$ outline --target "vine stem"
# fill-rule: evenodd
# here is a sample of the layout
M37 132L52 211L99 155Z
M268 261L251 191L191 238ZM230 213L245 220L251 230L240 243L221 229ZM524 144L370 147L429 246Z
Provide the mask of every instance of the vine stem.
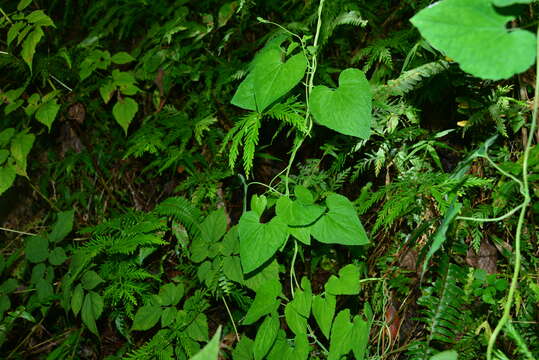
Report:
M240 340L240 336L236 326L236 324L233 317L228 305L225 298L221 294L221 298L224 304L228 314L231 320L235 334L236 338L239 343Z
M521 262L521 238L527 209L531 201L531 197L529 192L528 169L529 156L533 140L538 118L539 100L539 76L539 59L536 62L536 77L535 84L534 105L530 129L530 133L523 156L522 173L522 191L524 198L518 220L515 238L515 257L513 274L506 302L503 310L503 314L492 333L489 339L487 349L487 360L491 360L494 347L497 337L502 329L509 320L511 311L518 282ZM536 53L539 58L539 40L536 45ZM537 29L537 35L539 38L539 26Z
M10 232L22 235L33 236L37 236L37 234L31 233L26 232L12 229L1 227L0 226L0 231L3 231Z
M310 117L310 95L314 86L314 78L317 68L318 44L321 30L322 20L322 13L325 0L320 0L318 8L318 17L316 30L313 45L314 52L312 56L311 62L307 76L306 91L306 102L307 106L305 118L309 123L307 134L301 138L297 137L285 172L285 187L287 196L290 194L289 189L289 176L296 154L306 137L309 136L312 129L312 121L309 121Z
M295 263L298 251L298 248L297 241L294 241L294 251L292 260L291 265L290 272L289 277L290 275L290 280L291 294L293 299L295 297L294 284L294 280L296 285L299 289L299 284L298 284L294 269L295 269Z
M0 8L0 12L7 20L10 24L13 24L12 20L9 17L4 11L1 6Z

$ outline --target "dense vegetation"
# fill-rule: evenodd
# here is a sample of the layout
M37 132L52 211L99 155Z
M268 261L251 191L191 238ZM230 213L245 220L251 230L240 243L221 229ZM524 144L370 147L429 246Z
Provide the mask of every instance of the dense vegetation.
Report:
M0 6L0 351L1 359L278 359L539 359L539 286L538 233L539 159L537 119L537 2L532 0L444 0L431 7L431 0L149 0L4 0Z

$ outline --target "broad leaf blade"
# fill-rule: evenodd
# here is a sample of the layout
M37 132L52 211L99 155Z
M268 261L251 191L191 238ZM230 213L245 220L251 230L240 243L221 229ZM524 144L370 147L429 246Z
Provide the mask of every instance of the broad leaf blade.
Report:
M132 330L140 330L144 331L149 329L156 325L160 318L162 313L161 307L152 305L146 305L140 308L139 308L135 315L134 322L133 320Z
M363 72L357 69L350 68L343 71L339 77L339 89L333 90L321 85L314 88L311 94L310 105L312 113L316 122L340 133L365 139L369 138L371 131L371 125L372 97L370 85Z
M275 315L270 315L266 317L258 330L254 343L253 350L255 360L260 360L264 358L271 348L274 343L276 339L279 328L279 318Z
M311 234L320 242L331 244L354 245L364 245L369 243L368 237L357 215L353 205L346 197L336 194L330 194L326 200L329 211L319 220L312 226Z
M219 326L216 332L210 341L196 354L190 360L216 360L218 359L220 339L221 335L221 326Z
M287 239L287 226L277 217L273 219L268 223L263 224L259 222L259 215L253 211L249 211L242 215L238 228L240 240L240 257L244 272L248 273L255 270L272 257Z
M498 80L511 77L528 69L535 61L535 52L536 36L531 32L519 29L506 30L506 23L512 20L512 16L502 15L496 11L491 2L486 0L443 0L423 9L410 20L419 30L421 34L431 45L459 63L462 70L480 78ZM507 1L498 1L496 3L512 3Z
M125 97L119 100L113 107L113 114L115 119L122 128L127 135L127 130L134 117L138 110L138 106L137 102L133 99L129 97Z

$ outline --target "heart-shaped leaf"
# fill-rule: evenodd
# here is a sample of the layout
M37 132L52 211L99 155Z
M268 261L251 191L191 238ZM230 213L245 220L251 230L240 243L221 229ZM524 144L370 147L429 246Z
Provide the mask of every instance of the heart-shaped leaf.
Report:
M507 78L526 70L535 62L535 52L536 36L531 32L519 29L506 29L507 22L511 21L515 17L500 14L494 8L491 1L481 0L443 0L423 9L410 20L419 30L421 34L431 45L459 63L462 70L480 78L495 80ZM517 1L503 1L498 0L495 4L509 4Z
M336 306L336 297L330 294L326 294L325 297L318 295L313 298L312 307L312 311L316 321L322 332L325 337L329 340L331 327L332 324Z
M360 285L359 281L360 277L360 270L357 266L353 264L349 264L342 268L339 272L339 277L332 275L326 284L325 287L326 292L333 295L355 295L359 293L360 289Z
M137 102L133 99L128 97L123 97L125 98L119 100L113 107L113 113L114 117L123 129L127 135L127 130L136 113L138 110L138 106Z
M310 108L316 122L340 133L365 139L369 138L371 131L371 121L372 97L370 85L362 71L350 68L342 71L339 77L339 89L333 90L321 85L315 87L312 92L310 99Z
M288 225L288 232L303 243L310 246L310 243L312 224L317 221L321 217L325 210L324 207L314 204L306 204L299 200L293 201L286 197L282 197L277 200L276 207L276 213L279 218Z
M330 360L339 360L352 349L352 345L355 339L351 337L353 326L350 320L350 309L344 309L336 316L332 327L329 353L327 359Z
M346 197L333 193L328 196L326 200L326 204L329 210L325 215L312 226L311 233L315 239L323 243L349 245L364 245L369 243L368 237L359 219L352 203Z
M307 59L302 52L291 57L285 62L281 61L283 53L280 47L273 45L271 47L263 49L255 59L253 69L240 85L231 102L232 104L245 109L262 112L272 103L287 93L299 83L304 76L307 66Z
M52 123L53 123L60 108L60 106L55 98L41 105L36 112L35 116L38 121L47 126L47 127L50 132Z
M249 211L242 215L238 227L240 242L240 257L244 272L248 273L256 269L272 257L287 239L287 225L278 217L273 218L270 222L264 224L259 222L259 215L253 211Z

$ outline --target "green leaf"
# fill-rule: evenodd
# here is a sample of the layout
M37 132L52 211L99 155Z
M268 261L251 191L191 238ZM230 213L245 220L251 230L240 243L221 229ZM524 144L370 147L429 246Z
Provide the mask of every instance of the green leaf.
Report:
M10 188L12 185L16 177L16 172L13 166L9 165L4 166L0 167L0 195Z
M442 352L441 352L431 357L430 356L430 360L457 360L458 358L458 353L454 350L447 350Z
M125 64L131 62L135 60L135 58L128 53L126 52L118 52L111 57L112 62L116 64L121 64L119 65Z
M285 62L282 61L282 49L278 46L271 46L262 50L257 56L253 62L254 68L244 81L239 86L231 102L232 104L245 109L262 112L271 104L287 93L299 83L303 77L307 68L307 59L302 53L292 56Z
M0 293L9 294L16 290L19 285L16 279L10 278L6 280L0 285Z
M325 297L318 295L313 298L312 310L314 317L324 336L329 340L331 327L335 313L336 305L336 297L330 294L326 294Z
M21 55L23 59L28 65L31 71L32 69L32 63L35 52L36 47L39 42L44 35L43 31L42 31L41 27L37 27L27 36L22 45Z
M113 115L115 119L122 128L126 135L129 126L138 110L138 105L136 101L129 97L125 97L118 100L118 102L114 105L113 110Z
M254 76L252 72L247 75L247 76L240 84L237 89L230 103L241 108L249 110L256 111L257 109L254 92Z
M367 349L368 341L369 343L370 324L366 321L362 319L358 316L354 316L352 332L351 336L354 340L352 343L352 349L354 356L355 360L363 360Z
M423 263L421 276L422 278L427 269L428 264L431 258L434 254L442 245L446 239L446 234L450 224L451 224L462 208L462 204L457 202L453 202L447 211L441 224L434 236L432 243L427 254Z
M219 326L216 332L212 338L198 353L193 356L190 360L217 360L219 353L219 348L221 333L221 326Z
M27 15L25 20L37 27L38 26L54 26L54 24L52 20L49 16L47 16L43 10L36 10Z
M294 189L294 193L297 199L298 200L302 203L306 205L313 204L314 202L314 198L311 192L305 187L301 185L297 185Z
M253 347L254 341L249 338L245 335L242 335L240 340L239 342L232 352L232 359L235 360L252 360L253 358Z
M48 281L44 279L40 279L37 283L36 286L36 290L37 296L40 302L42 303L47 301L54 295L54 291L52 286Z
M313 204L306 204L300 200L293 201L286 197L281 197L277 200L276 207L276 213L279 218L288 225L288 232L303 243L310 246L310 241L312 226L316 221L320 219L325 210L324 207Z
M25 244L25 253L28 260L33 263L38 263L46 260L49 255L48 244L48 240L40 236L33 236L27 238Z
M295 359L290 359L293 354L293 350L289 344L288 345L288 340L286 334L284 330L280 329L278 332L277 337L270 351L265 358L268 360L297 360Z
M10 299L8 295L0 295L0 319L2 319L3 313L8 310L11 307L11 303Z
M96 320L101 316L103 309L104 305L102 297L98 293L94 292L89 292L85 297L82 307L81 316L83 323L87 326L89 330L97 336L99 336L96 324Z
M48 235L48 239L52 242L58 242L62 240L72 231L74 218L74 210L68 210L70 211L59 212L57 215L57 219L50 234Z
M7 145L11 139L15 134L15 129L13 128L6 128L0 132L0 147L3 147Z
M304 75L307 68L307 58L301 53L293 56L284 63L281 60L282 53L280 49L271 49L264 52L257 61L256 67L253 72L254 78L254 93L258 111L263 112L268 106L291 90L300 82Z
M17 10L20 11L24 10L32 1L33 0L21 0L18 4L17 6Z
M263 195L259 196L255 194L255 195L252 196L251 201L251 210L258 214L259 217L261 217L267 205L267 200L266 196Z
M107 104L111 99L113 94L116 89L116 84L110 80L104 83L99 89L100 94L105 104Z
M207 318L204 313L199 313L196 317L189 325L185 330L185 333L192 339L198 341L208 341L208 327Z
M357 69L350 68L342 71L339 77L339 89L333 90L321 85L315 87L311 93L310 102L311 111L316 122L331 129L343 134L358 137L366 140L370 137L371 129L371 125L372 97L370 85L363 72Z
M8 158L10 154L10 151L6 149L0 149L0 165L4 164L4 163Z
M176 317L177 309L173 307L168 307L163 310L161 318L161 327L167 327L171 325L174 321Z
M501 7L517 4L531 4L531 3L536 0L491 0L493 5Z
M41 123L46 126L50 132L52 124L56 118L56 114L58 114L58 110L60 110L60 105L56 101L56 99L49 101L39 107L36 112L36 119Z
M350 309L341 310L336 317L332 327L328 360L339 360L343 356L349 353L352 348L352 343L356 340L351 337L353 325L350 321Z
M35 138L34 134L29 134L24 131L19 133L12 139L11 144L11 154L15 161L15 169L17 173L22 176L27 176L26 170L27 162L27 157L33 145Z
M83 275L81 279L81 281L83 288L87 290L91 290L93 289L100 284L104 282L104 281L95 271L89 270L91 271L86 271Z
M51 265L58 266L64 263L67 259L68 258L63 248L59 247L55 247L50 253L48 259Z
M294 344L295 346L292 354L287 358L290 360L307 360L309 356L310 351L312 350L306 333L304 334L298 334L295 338Z
M12 42L17 36L20 32L23 27L27 26L31 26L29 25L28 25L24 22L15 22L10 28L7 35L7 45L9 46Z
M536 36L531 32L519 29L507 29L506 24L515 18L513 16L499 14L492 5L491 1L481 0L443 0L423 9L410 20L419 30L421 34L431 45L459 63L462 70L480 78L495 80L505 79L526 70L535 62L536 50ZM496 4L502 4L515 3L510 1L497 1Z
M207 216L201 224L201 236L204 241L208 243L217 243L226 232L227 224L226 216L223 208L214 211Z
M326 204L329 210L323 217L312 226L311 232L315 239L321 242L331 244L354 245L364 245L369 243L367 235L359 219L352 203L344 196L336 194L330 194L326 200Z
M237 1L231 1L233 2L228 2L222 5L219 10L218 15L218 26L219 28L226 25L227 23L234 14L238 6Z
M254 359L259 360L263 359L269 351L274 343L276 339L278 331L280 326L278 316L276 315L268 315L264 320L257 332L253 348Z
M276 311L280 304L280 302L277 298L281 293L281 284L278 282L267 280L257 291L254 299L243 321L243 325L251 325L263 316Z
M176 285L172 283L168 283L160 287L158 296L162 302L158 305L167 306L176 306L184 295L184 288L183 284Z
M325 290L329 293L335 295L355 295L359 294L360 288L360 270L355 264L350 264L340 269L338 279L334 274L330 277L325 286Z
M245 274L255 270L272 257L285 242L288 236L287 231L287 226L277 217L273 218L270 222L264 224L259 222L259 216L255 211L250 211L243 214L240 219L238 228L240 240L240 256L243 269Z
M308 279L304 277L302 280L302 289L296 289L293 300L288 303L285 308L285 319L291 331L297 336L307 333L307 321L310 315L313 297L310 283Z
M244 281L245 285L254 291L258 293L262 289L272 289L275 291L280 291L281 288L279 276L280 271L280 267L277 261L275 259L257 271L252 273L245 276Z
M139 330L143 331L147 330L151 328L157 324L162 314L162 310L161 307L152 305L145 305L138 309L136 313L133 321L132 330Z
M81 309L83 301L84 296L84 292L81 284L78 284L73 291L70 302L71 308L75 316L77 316L77 315Z

